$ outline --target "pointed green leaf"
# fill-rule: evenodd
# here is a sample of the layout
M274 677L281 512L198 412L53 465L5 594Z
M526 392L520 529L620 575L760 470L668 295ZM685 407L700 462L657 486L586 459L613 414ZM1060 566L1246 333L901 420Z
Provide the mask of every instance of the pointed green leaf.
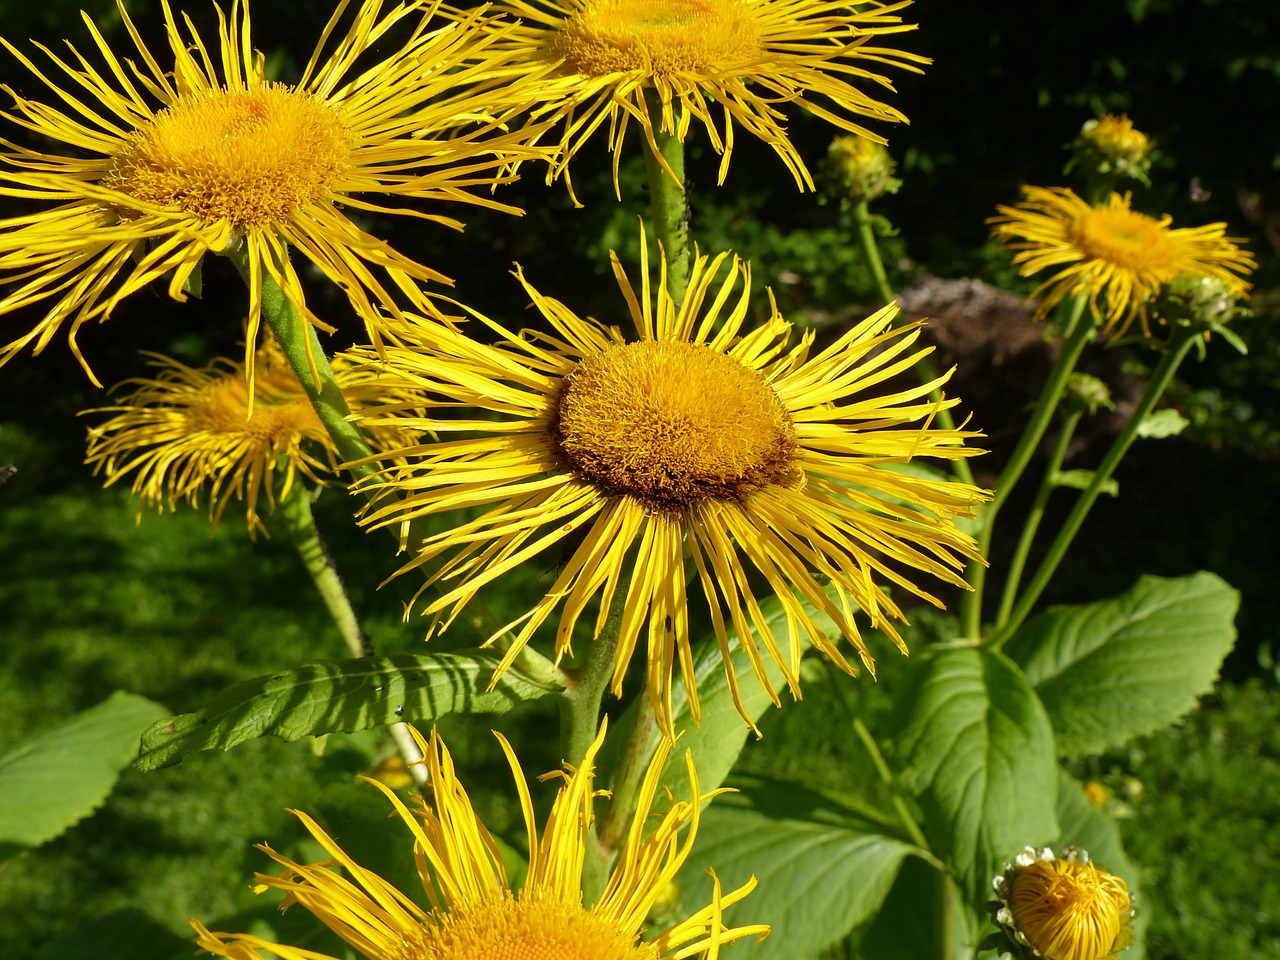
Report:
M1064 770L1059 769L1058 815L1062 830L1054 851L1060 854L1064 846L1072 845L1086 850L1097 865L1126 880L1132 900L1139 908L1134 924L1135 941L1132 946L1121 954L1124 960L1142 960L1145 956L1143 936L1150 918L1141 911L1141 870L1129 858L1124 850L1116 823L1108 816L1090 803L1080 783Z
M977 906L986 900L990 880L1011 850L1049 841L1058 833L1055 815L1055 755L1052 729L1042 704L1016 665L998 653L967 648L949 650L920 661L900 697L893 723L901 785L916 795L925 816L924 828L935 851L940 852L959 883Z
M1052 607L1029 622L1006 644L1005 652L1020 664L1045 705L1056 732L1059 751L1065 755L1095 754L1122 745L1131 739L1168 726L1193 708L1199 696L1209 691L1235 639L1234 617L1238 606L1238 593L1214 574L1203 572L1186 577L1167 579L1147 575L1121 596L1094 604Z
M137 754L140 734L149 723L167 712L163 706L140 696L118 690L102 703L78 714L59 726L29 740L0 757L0 847L13 849L45 843L95 811L108 797L120 773Z
M496 660L491 655L450 653L351 659L310 663L288 671L239 683L225 690L201 710L160 721L146 731L136 767L147 771L177 763L188 754L211 749L224 749L267 734L288 741L335 732L350 732L404 720L429 722L450 712L503 713L519 702L543 696L551 691L509 668L489 691Z
M1084 469L1061 471L1054 474L1053 481L1055 486L1084 490L1088 488L1093 481L1095 475L1095 471ZM1119 492L1118 483L1113 479L1108 479L1100 488L1101 492L1114 496Z
M838 802L790 783L753 780L738 794L719 797L705 811L693 849L677 879L683 916L710 903L711 881L706 872L713 869L726 893L756 877L759 886L748 898L726 911L727 924L769 923L773 928L769 937L759 943L741 942L732 951L739 960L790 960L813 955L841 939L876 912L907 857L924 853L909 843L885 833L882 826L861 818Z

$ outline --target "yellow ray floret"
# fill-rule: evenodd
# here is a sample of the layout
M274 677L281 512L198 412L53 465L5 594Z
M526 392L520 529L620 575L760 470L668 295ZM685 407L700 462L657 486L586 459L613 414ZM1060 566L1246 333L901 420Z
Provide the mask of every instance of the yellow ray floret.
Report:
M253 385L243 364L222 358L199 370L160 355L151 355L156 376L126 381L115 405L84 411L86 415L110 414L109 418L89 429L86 461L111 485L132 475L139 516L145 507L172 510L183 499L194 506L207 494L211 521L215 528L233 494L245 502L250 535L266 528L259 513L271 511L276 494L287 495L299 473L318 486L338 467L337 448L273 337L267 337L257 351ZM334 374L348 404L356 409L367 403L382 405L406 400L402 394L391 393L365 370L357 371L339 355L333 362ZM369 431L366 438L376 450L405 444L407 436L392 427ZM259 503L264 497L268 505L264 512Z
M1181 275L1210 277L1226 283L1233 296L1243 296L1250 287L1241 277L1256 266L1253 255L1236 247L1238 241L1225 236L1226 224L1218 223L1192 228L1172 228L1169 216L1156 219L1131 209L1129 195L1111 194L1105 202L1092 206L1069 189L1024 186L1025 201L1015 206L999 206L1000 215L989 220L996 238L1014 252L1014 262L1025 277L1047 270L1055 271L1032 295L1041 299L1036 318L1044 317L1068 296L1087 294L1091 310L1108 334L1122 335L1137 318L1144 332L1150 335L1151 301L1170 282Z
M76 338L85 322L105 320L124 298L163 277L171 296L180 301L205 253L242 251L249 286L250 320L245 362L250 368L262 309L264 275L270 275L311 324L332 329L307 309L301 283L287 251L292 248L344 291L363 318L376 316L375 307L394 315L407 303L419 311L438 312L419 284L447 279L359 228L349 211L404 214L460 226L444 207L428 213L400 206L405 199L504 206L469 189L504 181L510 160L536 153L496 121L509 93L519 98L496 55L487 74L463 61L502 37L500 29L480 32L474 15L439 29L428 29L430 10L402 3L384 12L382 0L339 3L299 81L290 85L267 79L263 57L251 47L249 6L236 2L228 19L219 8L217 46L207 46L190 21L163 5L170 60L163 64L145 45L122 4L119 9L134 51L118 55L85 14L100 66L72 47L70 60L40 47L51 67L39 65L7 41L0 41L34 79L7 93L16 104L0 118L34 138L37 146L22 146L13 132L0 136L0 195L18 199L31 210L0 221L0 316L41 303L46 312L30 330L0 334L0 366L27 347L39 353L65 328L72 351L93 378ZM370 61L370 49L392 31L397 45ZM371 341L380 343L379 328L366 320ZM39 83L44 99L31 98Z
M772 146L801 188L813 189L813 179L788 133L786 108L809 113L841 129L884 143L883 136L864 125L867 121L907 122L902 112L876 98L882 91L894 92L891 80L880 72L887 67L917 72L927 58L880 45L887 36L916 29L898 15L910 2L857 4L807 0L499 0L493 11L521 24L477 58L515 54L517 63L534 72L556 63L558 70L538 91L533 117L558 123L560 155L549 176L567 174L570 161L588 139L607 124L616 188L621 148L630 125L635 122L656 153L655 129L684 141L692 125L702 128L721 160L718 179L724 182L737 129Z
M508 627L513 639L503 669L553 616L555 656L571 654L577 624L592 603L590 637L599 636L615 603L620 617L612 690L620 694L628 664L640 643L647 644L647 690L665 733L672 735L672 688L676 662L697 719L687 582L694 582L724 659L735 701L746 718L730 658L730 633L736 633L773 702L765 664L776 663L797 697L802 636L849 673L855 668L815 621L815 610L834 621L867 667L873 662L852 614L858 606L905 651L894 625L903 613L882 587L892 585L936 605L938 601L917 582L923 575L963 587L960 572L976 546L955 524L985 498L983 490L911 470L913 460L961 458L979 452L963 444L975 434L932 427L933 415L956 401L928 399L947 377L922 385L906 374L927 350L917 347L918 323L894 328L896 308L881 310L811 357L812 336L790 345L790 326L774 310L759 328L745 329L751 300L749 268L725 256L697 258L684 302L677 307L666 291L665 266L654 298L646 263L638 295L614 257L614 269L639 340L577 315L518 276L552 332L516 334L488 319L499 342L482 344L436 325L397 327L386 377L419 389L430 399L425 416L367 408L361 419L371 426L396 423L422 432L423 441L391 453L404 460L365 488L375 497L362 522L377 528L468 507L474 516L411 545L416 555L399 573L420 567L429 570L425 611L447 625L479 590L549 550L562 560L540 600ZM756 595L761 579L782 604L786 627L769 622Z
M652 813L668 749L662 745L648 768L631 828L603 893L595 904L585 904L581 880L593 819L595 756L604 740L604 729L575 768L568 768L540 837L527 782L509 742L498 736L513 771L528 838L529 866L522 888L512 890L497 846L475 812L443 743L435 734L424 745L433 797L432 805L410 810L390 789L370 779L387 797L411 834L425 903L420 903L354 861L309 815L294 811L331 859L322 863L300 864L265 846L260 848L286 868L282 875L258 875L259 890L285 890L285 907L300 903L368 960L395 958L474 960L479 957L509 957L513 960L677 960L689 957L716 958L721 947L741 937L766 935L767 926L725 927L722 910L749 895L756 880L725 894L713 874L713 903L658 934L643 929L654 904L686 860L697 835L701 804L714 795L700 793L691 755L686 756L692 800L673 801L666 813ZM193 919L201 949L236 960L258 960L264 951L283 960L330 960L326 955L244 934L214 933Z

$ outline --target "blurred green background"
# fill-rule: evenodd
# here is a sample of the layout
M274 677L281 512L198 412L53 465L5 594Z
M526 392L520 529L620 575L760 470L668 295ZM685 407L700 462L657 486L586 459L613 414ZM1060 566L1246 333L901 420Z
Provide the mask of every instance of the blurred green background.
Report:
M1069 5L998 1L979 5L923 0L905 12L922 27L899 42L936 61L922 76L901 76L895 102L913 123L885 129L905 187L876 206L898 232L884 242L895 284L923 276L983 278L1026 293L982 223L1024 183L1062 184L1065 145L1099 111L1125 112L1159 145L1152 186L1134 205L1187 225L1222 220L1259 256L1254 318L1240 324L1248 357L1215 343L1206 362L1187 364L1173 399L1193 425L1179 438L1141 443L1120 472L1121 497L1100 503L1046 600L1079 603L1119 593L1142 571L1169 576L1212 569L1243 592L1239 642L1220 692L1177 729L1080 769L1110 788L1131 854L1149 870L1150 957L1245 958L1280 955L1280 897L1257 867L1280 860L1280 696L1277 692L1280 453L1280 300L1276 254L1280 230L1280 7L1271 0L1093 0ZM0 461L19 470L0 490L0 751L125 688L186 712L229 683L304 660L345 653L289 546L281 538L249 542L233 503L214 538L201 511L142 520L121 490L102 491L82 465L85 422L76 413L107 401L81 374L64 345L55 342L41 357L21 356L0 371ZM385 810L371 790L352 784L385 750L373 734L330 740L323 750L266 739L149 775L128 772L101 811L52 843L0 864L0 955L55 958L186 955L187 915L241 930L272 911L249 894L250 873L265 866L252 841L306 853L301 833L282 807L304 806L406 867L404 846L377 834ZM533 172L501 197L527 209L523 220L474 211L462 236L428 225L372 220L366 226L456 279L459 298L518 327L530 315L508 268L517 259L539 289L603 320L619 320L606 250L633 251L644 180L636 157L623 164L624 205L616 202L598 143L574 165L581 211ZM740 137L724 191L715 191L715 158L697 141L690 148L694 236L704 248L749 250L757 284L774 288L788 317L822 327L876 305L836 205L801 197L769 148ZM238 351L242 287L227 263L206 263L204 299L179 306L155 288L136 295L108 322L81 335L86 355L107 385L145 371L137 350L159 350L193 364ZM400 624L403 587L375 588L396 564L389 542L353 530L344 494L326 492L318 515L380 652L420 649L421 624ZM840 753L839 732L826 728L820 687L801 705L770 716L764 742L749 749L751 768L802 771ZM332 4L254 0L255 42L287 78L307 56ZM28 39L88 41L72 2L2 3L0 34L29 54ZM461 768L510 800L502 761L483 720L445 725ZM556 765L548 717L535 705L529 716L532 772ZM1029 372L1018 365L960 372L990 382L994 398L1019 396ZM798 116L791 130L815 168L832 133L824 124ZM162 48L160 5L132 2L129 10L155 48ZM40 89L8 53L0 51L0 81L31 97ZM346 304L317 282L312 301L353 337ZM114 3L86 4L90 17L113 42L123 39ZM0 316L0 339L35 322L36 314ZM1145 361L1141 354L1116 352L1111 372L1119 378ZM517 812L490 796L488 814L501 831ZM184 5L208 37L212 5ZM4 216L21 208L0 196Z

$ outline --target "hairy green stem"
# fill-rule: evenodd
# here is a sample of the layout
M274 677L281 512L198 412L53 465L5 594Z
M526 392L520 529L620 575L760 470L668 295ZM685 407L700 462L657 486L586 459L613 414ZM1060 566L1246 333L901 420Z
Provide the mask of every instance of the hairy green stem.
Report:
M1067 309L1067 317L1063 326L1064 341L1027 424L1014 451L996 481L993 499L981 510L977 538L980 557L988 557L997 514L1012 492L1031 460L1051 422L1069 378L1085 346L1094 335L1094 324L1083 314L1089 298L1086 293L1075 297ZM967 637L975 639L981 636L981 615L986 573L986 564L976 560L969 564L967 578L973 589L962 600L962 623Z
M1136 408L1096 469L1089 484L1079 497L1041 563L1006 621L992 638L992 644L998 647L1017 631L1028 615L1056 570L1100 493L1111 479L1116 468L1136 438L1141 425L1160 400L1190 348L1200 334L1196 331L1179 329L1168 345Z
M653 130L654 146L645 138L643 151L647 182L650 196L655 236L666 256L668 292L678 307L683 302L687 289L690 266L690 248L688 226L688 211L685 187L684 146L674 133L661 132L661 104L650 90L646 101Z
M995 624L997 628L1007 621L1017 595L1017 591L1030 550L1052 494L1058 485L1057 481L1068 448L1082 414L1082 410L1072 410L1065 417L1031 508L1025 520L1019 540L1010 564Z
M272 516L286 531L340 633L345 644L353 657L373 656L375 652L355 613L336 566L315 524L310 491L300 482L294 482L287 491L280 494L279 508ZM388 730L411 776L420 787L429 781L422 753L407 724L401 722L388 725Z
M889 283L874 233L868 201L863 199L856 202L853 208L853 217L862 254L872 274L879 297L886 305L896 300L896 293Z

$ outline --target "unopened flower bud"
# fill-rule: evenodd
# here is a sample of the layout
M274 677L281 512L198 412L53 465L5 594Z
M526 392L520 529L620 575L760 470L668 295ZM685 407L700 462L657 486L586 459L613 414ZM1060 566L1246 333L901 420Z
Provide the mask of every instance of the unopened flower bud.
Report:
M835 138L829 146L825 167L828 183L827 192L834 198L851 200L855 202L873 200L887 193L896 193L902 182L894 178L895 164L885 146L858 135L846 135Z

